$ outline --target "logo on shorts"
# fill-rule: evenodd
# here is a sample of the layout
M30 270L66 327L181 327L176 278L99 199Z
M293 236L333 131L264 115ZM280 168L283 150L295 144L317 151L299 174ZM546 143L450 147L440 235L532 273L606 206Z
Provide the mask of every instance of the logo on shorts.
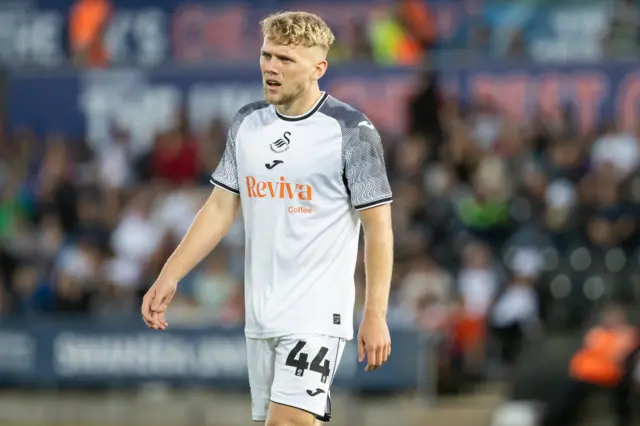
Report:
M272 151L276 153L280 153L284 152L289 149L291 132L286 131L288 132L284 132L283 137L270 144L270 147Z
M333 324L336 325L340 325L341 323L341 318L339 314L333 314Z
M318 388L314 391L308 390L306 391L309 396L313 397L318 395L322 393L325 393L325 391L319 388Z

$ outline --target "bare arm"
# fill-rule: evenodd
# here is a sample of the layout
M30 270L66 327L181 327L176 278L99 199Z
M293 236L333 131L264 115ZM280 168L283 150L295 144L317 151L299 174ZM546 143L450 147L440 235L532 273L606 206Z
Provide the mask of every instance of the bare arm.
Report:
M391 207L392 195L386 172L382 142L379 133L363 115L360 121L354 120L355 127L347 127L343 144L343 152L345 181L352 206L359 214L363 226L365 239L365 263L366 281L365 318L379 318L385 321L389 296L393 259L393 235L391 225Z
M161 278L175 282L179 282L212 251L226 234L231 226L237 213L240 203L240 196L216 186L210 196L198 213L192 223L188 231L178 246L165 264L160 274Z
M386 320L389 297L393 258L393 235L391 225L391 209L389 205L392 201L392 194L386 171L383 148L380 134L364 115L349 117L346 113L343 131L343 147L344 180L352 208L359 212L364 231L365 241L365 263L366 283L364 316L358 332L358 356L360 363L367 359L366 371L374 371L386 362L391 352L391 340Z
M365 316L373 316L384 320L387 313L393 265L393 235L391 223L391 209L389 204L382 205L360 211L360 217L363 225L365 240L365 261L366 283Z
M165 313L176 292L177 284L206 256L215 248L231 227L240 205L240 191L236 158L236 141L241 123L247 112L246 108L239 111L232 122L228 134L225 149L216 170L212 173L210 181L216 187L196 216L183 239L165 264L158 278L144 297L141 309L142 316L145 322L150 328L164 330L168 324L165 318Z

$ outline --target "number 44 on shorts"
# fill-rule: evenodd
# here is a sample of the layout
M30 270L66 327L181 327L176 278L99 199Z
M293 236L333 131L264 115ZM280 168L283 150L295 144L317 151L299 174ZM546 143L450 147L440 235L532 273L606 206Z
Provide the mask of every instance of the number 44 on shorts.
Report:
M329 349L325 347L321 347L317 354L309 365L308 361L308 354L300 351L305 347L306 342L302 341L298 341L287 357L285 365L295 368L295 375L301 378L304 374L305 370L307 370L321 374L321 382L325 384L330 374L330 361L325 358Z

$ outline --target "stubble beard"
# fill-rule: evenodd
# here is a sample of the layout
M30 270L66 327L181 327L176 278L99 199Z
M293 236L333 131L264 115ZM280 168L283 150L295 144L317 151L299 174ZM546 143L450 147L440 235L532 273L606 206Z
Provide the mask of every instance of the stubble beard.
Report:
M266 86L263 89L264 97L266 102L273 105L284 105L292 103L304 90L304 88L301 84L299 87L294 87L293 90L285 91L283 90L282 92L275 95L269 92ZM282 89L282 86L279 87Z

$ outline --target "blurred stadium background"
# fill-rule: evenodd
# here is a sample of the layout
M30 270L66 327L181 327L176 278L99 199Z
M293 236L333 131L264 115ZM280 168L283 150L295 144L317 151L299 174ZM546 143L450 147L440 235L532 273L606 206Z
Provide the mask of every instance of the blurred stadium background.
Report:
M605 304L621 300L637 307L640 300L640 115L640 3L634 0L397 0L378 1L196 0L4 0L0 5L0 89L3 95L0 145L0 424L9 426L171 425L250 425L243 334L243 232L239 221L215 253L184 281L170 313L171 332L161 334L145 330L138 314L140 299L211 189L207 181L223 150L227 123L239 107L262 96L258 66L259 18L284 8L317 12L329 22L338 38L322 88L365 112L382 132L395 198L393 208L397 255L389 319L394 341L394 356L382 371L363 376L352 346L346 353L337 380L336 425L489 425L493 409L508 399L542 403L555 386L568 378L566 362L577 346L581 333ZM592 409L591 424L607 424L607 410ZM357 278L360 305L364 283L361 263ZM527 426L524 416L514 424Z

